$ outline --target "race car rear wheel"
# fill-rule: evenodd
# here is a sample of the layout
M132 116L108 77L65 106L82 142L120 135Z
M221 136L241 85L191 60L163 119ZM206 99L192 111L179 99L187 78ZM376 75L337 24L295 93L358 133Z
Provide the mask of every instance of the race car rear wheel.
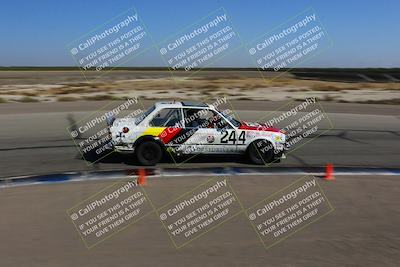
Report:
M274 149L271 143L265 140L258 140L253 142L248 146L247 153L248 158L251 162L255 164L260 165L267 163L272 162L274 158Z
M163 152L162 151L162 147L161 149L160 145L155 142L151 141L146 141L139 144L136 149L136 155L137 159L141 165L150 166L155 165L161 160Z

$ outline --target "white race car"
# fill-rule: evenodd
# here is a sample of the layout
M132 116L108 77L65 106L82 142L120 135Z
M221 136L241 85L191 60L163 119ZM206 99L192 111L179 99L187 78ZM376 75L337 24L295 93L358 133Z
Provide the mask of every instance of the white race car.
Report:
M250 161L256 164L264 164L285 157L283 152L287 149L285 132L281 130L256 123L241 122L233 118L231 113L218 111L213 105L203 103L181 102L157 102L146 111L136 118L116 118L109 117L107 121L111 138L111 142L115 150L122 153L134 153L141 165L154 165L158 163L166 151L172 155L217 154L239 154L246 155Z

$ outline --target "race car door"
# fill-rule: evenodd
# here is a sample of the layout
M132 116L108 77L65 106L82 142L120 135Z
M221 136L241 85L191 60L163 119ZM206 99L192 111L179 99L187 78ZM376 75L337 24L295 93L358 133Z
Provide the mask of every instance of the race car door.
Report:
M201 153L212 154L236 153L236 143L233 137L236 136L236 130L223 118L213 110L202 108L183 108L185 127L184 131L185 133L185 140L182 144L181 149L181 154L197 154Z

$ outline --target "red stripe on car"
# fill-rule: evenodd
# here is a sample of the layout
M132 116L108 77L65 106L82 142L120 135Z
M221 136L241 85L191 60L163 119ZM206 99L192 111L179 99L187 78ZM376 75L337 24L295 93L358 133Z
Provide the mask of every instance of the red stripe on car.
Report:
M159 135L159 137L164 144L166 144L170 142L182 129L183 128L166 127Z
M263 131L276 132L280 132L280 129L272 127L264 126L266 125L250 126L245 124L241 124L239 128L239 129L246 130Z

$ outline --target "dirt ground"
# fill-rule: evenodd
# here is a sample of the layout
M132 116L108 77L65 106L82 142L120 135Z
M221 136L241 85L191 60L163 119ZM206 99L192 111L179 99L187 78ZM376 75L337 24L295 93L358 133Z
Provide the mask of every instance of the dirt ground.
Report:
M77 71L0 71L0 103L9 102L43 102L89 100L112 100L130 97L139 96L143 99L182 99L201 100L208 97L227 95L231 100L263 100L280 101L294 99L303 99L310 96L315 96L320 100L338 102L396 104L400 102L400 82L380 82L362 81L358 82L326 81L311 79L301 79L289 73L260 73L256 71L206 71L193 74L183 73L173 76L167 71L118 71L110 72L100 76L96 73L81 73Z

